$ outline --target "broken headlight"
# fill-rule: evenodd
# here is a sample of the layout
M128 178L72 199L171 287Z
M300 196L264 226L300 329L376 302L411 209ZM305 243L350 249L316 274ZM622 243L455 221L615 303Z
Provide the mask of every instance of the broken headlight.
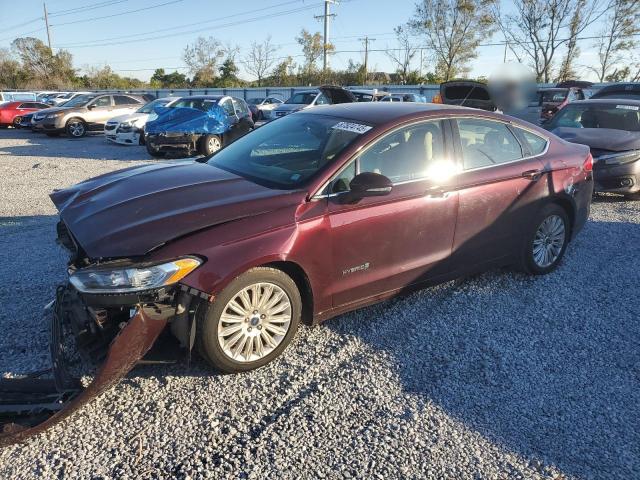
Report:
M85 293L129 293L143 291L158 288L175 284L199 266L202 262L198 259L189 257L180 259L165 263L153 265L134 265L108 268L104 267L91 267L78 270L71 275L69 279L73 286L79 291Z

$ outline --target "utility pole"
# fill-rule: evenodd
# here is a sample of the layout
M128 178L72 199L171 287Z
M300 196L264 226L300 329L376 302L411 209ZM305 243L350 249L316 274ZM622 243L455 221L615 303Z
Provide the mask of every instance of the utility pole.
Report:
M315 16L316 19L324 19L324 33L323 56L323 72L326 72L328 65L328 57L329 35L329 19L336 16L336 14L330 14L330 4L337 4L337 0L324 0L324 15Z
M364 83L366 86L368 75L368 59L369 43L374 41L377 39L366 36L363 38L361 38L358 40L364 42L365 49L364 62Z
M50 29L50 28L48 20L48 15L46 7L46 3L43 2L44 14L44 18L46 26L47 38L48 42L48 46L52 54L51 42Z

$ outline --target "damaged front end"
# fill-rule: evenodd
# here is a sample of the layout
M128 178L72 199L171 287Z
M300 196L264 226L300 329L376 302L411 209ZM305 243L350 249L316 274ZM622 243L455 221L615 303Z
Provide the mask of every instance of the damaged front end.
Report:
M172 331L189 353L193 347L195 311L208 296L182 286L177 281L200 264L199 260L188 258L158 265L138 264L123 261L92 263L78 255L79 249L74 245L74 254L69 264L70 282L57 288L55 301L44 311L49 321L51 335L50 350L52 367L47 379L44 372L22 378L6 378L0 380L0 447L19 442L59 422L118 382L144 357L170 322ZM91 383L84 387L80 378L72 376L70 359L72 350L76 350L83 359L99 365ZM62 223L58 227L58 240L70 248L73 239ZM178 263L182 269L166 267Z

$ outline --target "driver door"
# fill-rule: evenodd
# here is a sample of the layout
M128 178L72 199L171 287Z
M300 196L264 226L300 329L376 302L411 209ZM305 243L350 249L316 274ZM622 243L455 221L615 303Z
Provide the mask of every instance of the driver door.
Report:
M364 302L371 297L424 282L435 275L435 269L451 255L457 213L458 195L452 186L455 180L454 175L438 179L433 176L439 170L453 172L454 166L447 160L451 158L448 123L443 121L430 121L416 124L393 131L374 143L341 171L327 187L329 201L328 214L330 220L333 267L332 299L334 307ZM383 174L393 181L393 188L389 195L363 198L354 202L345 201L348 185L356 174L368 171Z
M86 117L85 119L90 128L94 129L105 123L111 116L113 108L112 103L112 98L109 94L95 98L87 107Z

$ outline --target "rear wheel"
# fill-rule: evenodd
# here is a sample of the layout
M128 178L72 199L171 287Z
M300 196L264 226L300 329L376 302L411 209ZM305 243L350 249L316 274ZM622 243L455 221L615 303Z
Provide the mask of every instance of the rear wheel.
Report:
M201 138L200 143L199 150L201 154L207 156L211 155L216 152L222 148L222 141L220 136L211 134L210 135L206 135Z
M66 126L66 133L71 137L76 138L80 138L85 136L87 132L87 125L82 119L78 118L72 118L67 121Z
M549 273L557 267L565 252L570 238L570 228L568 215L563 208L555 204L549 204L543 208L539 214L534 218L530 231L526 237L521 260L523 269L530 274L541 275Z
M224 372L233 373L251 370L265 365L280 355L294 336L299 324L302 306L300 294L294 281L282 271L272 268L260 267L249 270L232 281L222 292L211 306L201 314L198 325L200 354L216 368Z

